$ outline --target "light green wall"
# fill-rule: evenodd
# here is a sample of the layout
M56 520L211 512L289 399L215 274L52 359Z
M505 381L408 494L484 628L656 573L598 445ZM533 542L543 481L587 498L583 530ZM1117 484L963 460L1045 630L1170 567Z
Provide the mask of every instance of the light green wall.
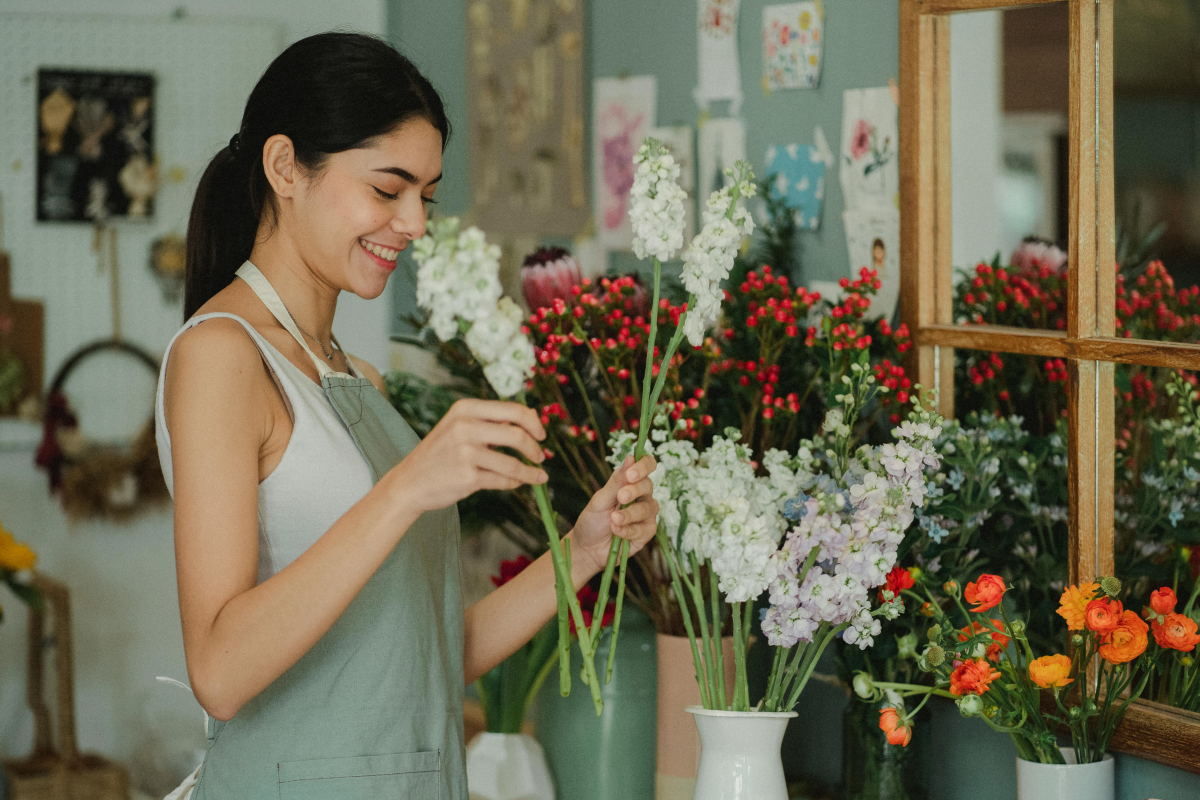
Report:
M837 157L841 132L842 93L845 89L881 86L898 74L898 0L826 0L824 65L819 89L777 92L767 98L761 88L761 14L767 0L741 0L740 47L748 157L760 173L767 144L812 143L813 126L821 125ZM587 40L590 78L650 74L658 76L658 124L695 124L698 111L691 95L696 81L695 0L590 0ZM424 71L441 93L453 126L457 127L444 158L444 179L437 192L437 213L458 214L468 211L467 82L464 0L389 0L389 38ZM940 716L932 738L937 760L931 765L932 800L1009 800L1014 794L1013 746L975 721L958 720L952 710ZM840 730L830 730L840 716L842 695L817 687L803 703L805 719L822 723L789 740L788 766L829 781L840 774ZM841 215L844 202L835 170L828 175L821 230L800 234L801 280L832 279L850 271ZM1118 758L1118 800L1194 800L1200 796L1200 777L1138 759ZM401 317L412 307L413 287L402 279L394 281L395 305ZM632 259L619 259L618 268L633 268Z
M898 77L898 20L896 0L826 0L826 50L819 89L784 91L765 96L761 87L761 19L766 0L743 0L739 35L748 157L760 173L767 144L812 143L814 125L821 125L836 156L840 143L842 90L885 85L889 77ZM659 125L695 124L699 113L692 96L697 74L694 0L591 0L588 11L587 54L591 78L654 73L658 80L658 121ZM467 81L464 0L392 0L389 4L389 30L392 41L422 69L442 95L456 132L443 159L445 178L438 191L438 213L461 214L469 208L469 166L467 154ZM828 174L821 230L799 235L800 280L833 279L850 272L842 219L843 199L835 171ZM403 279L394 281L395 305L401 317L412 307L412 286ZM613 266L623 270L638 267L632 258L617 257Z

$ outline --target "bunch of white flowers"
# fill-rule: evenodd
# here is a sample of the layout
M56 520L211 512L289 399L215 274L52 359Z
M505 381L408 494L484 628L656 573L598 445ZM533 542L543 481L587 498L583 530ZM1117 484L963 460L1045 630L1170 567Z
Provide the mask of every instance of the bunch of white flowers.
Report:
M703 226L685 253L681 279L692 299L684 325L684 332L693 346L698 346L703 342L706 331L718 320L724 295L721 284L728 276L743 239L752 233L754 224L742 201L755 195L754 175L747 161L738 161L735 170L726 170L726 174L734 180L731 184L713 193L707 201L703 215Z
M658 140L648 138L643 142L634 158L635 176L630 192L629 214L633 233L632 248L638 258L654 257L663 262L670 260L683 245L686 194L678 184L680 168L673 157Z
M536 364L532 343L522 330L523 312L510 298L501 297L499 274L500 248L488 244L482 231L473 227L460 232L457 217L431 222L426 236L415 241L413 259L418 263L417 282L417 303L430 313L429 325L441 340L450 340L460 331L465 331L465 341L493 388L502 399L519 395Z
M846 625L844 640L865 650L882 627L871 611L870 590L885 583L905 531L926 499L925 467L937 468L941 461L933 442L940 434L939 419L929 411L917 410L912 419L893 430L897 443L857 449L838 482L825 472L799 477L803 492L786 503L785 512L795 523L774 558L776 575L770 586L770 605L761 627L772 645L788 647L812 640L821 624ZM822 430L832 439L844 425L841 413L829 412ZM882 604L883 613L897 616L903 607L897 602ZM816 442L801 445L809 453L833 453ZM819 457L810 462L815 467L823 460Z
M502 293L499 277L500 247L487 243L483 232L474 226L459 232L459 221L456 217L429 221L426 235L413 242L413 260L418 264L417 281L417 303L430 313L429 325L441 340L450 340L460 331L459 319L470 323L493 312Z

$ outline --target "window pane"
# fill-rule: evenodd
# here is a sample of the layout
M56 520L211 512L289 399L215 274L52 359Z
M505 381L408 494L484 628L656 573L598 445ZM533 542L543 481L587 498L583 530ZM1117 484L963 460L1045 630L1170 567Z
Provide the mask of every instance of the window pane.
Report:
M1040 329L1066 329L1066 266L1068 145L1069 29L1065 2L1019 9L961 14L951 17L950 55L952 194L952 254L955 271L954 319L961 324L988 323Z

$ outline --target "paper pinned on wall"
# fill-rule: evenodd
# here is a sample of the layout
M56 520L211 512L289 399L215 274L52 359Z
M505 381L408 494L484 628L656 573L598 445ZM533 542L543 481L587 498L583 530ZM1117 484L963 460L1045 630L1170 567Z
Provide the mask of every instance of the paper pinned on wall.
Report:
M862 210L847 209L843 214L852 275L857 277L863 267L877 271L877 276L882 284L872 302L866 318L884 317L890 321L894 318L899 295L899 210L882 208Z
M679 185L688 196L685 206L685 224L684 241L689 242L693 238L695 229L695 163L693 143L693 129L689 126L675 126L649 129L646 134L661 141L680 166Z
M769 190L773 197L784 199L787 206L793 210L797 225L803 229L818 230L823 199L826 165L817 147L813 145L789 144L785 145L772 145L767 148L764 164L764 176L775 176Z
M823 43L823 22L820 10L814 0L769 6L763 8L763 31L764 85L768 92L783 89L815 88L819 82Z
M840 171L839 176L847 209L878 209L895 211L898 207L899 194L898 153L898 127L897 108L888 87L844 91Z
M702 201L712 192L721 188L731 181L723 172L734 167L735 162L746 158L744 122L739 118L708 119L699 129L697 192Z
M647 132L655 123L657 89L655 76L640 76L627 78L602 78L594 81L593 148L594 204L597 237L604 248L614 250L626 250L631 247L632 233L627 211L629 194L634 178L633 158Z
M694 97L700 108L707 108L712 101L729 100L731 104L730 114L738 115L743 97L741 84L737 34L740 0L697 0L698 16L698 84L694 91Z

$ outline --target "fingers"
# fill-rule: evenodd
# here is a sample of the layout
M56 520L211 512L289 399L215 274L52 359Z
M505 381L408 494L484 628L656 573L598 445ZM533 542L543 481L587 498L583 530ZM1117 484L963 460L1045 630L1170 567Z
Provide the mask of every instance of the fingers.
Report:
M521 404L513 402L470 399L463 399L455 403L451 410L460 409L459 413L490 422L499 423L506 423L520 427L534 439L540 441L544 439L546 434L536 411Z
M542 470L523 463L515 458L483 446L477 454L476 463L477 467L485 472L490 472L507 480L516 481L512 488L523 484L539 484L547 482L547 474ZM480 479L489 478L484 474ZM496 488L489 485L487 488Z
M464 427L464 435L467 441L495 447L506 447L519 452L533 463L541 463L544 459L544 454L541 446L524 428L509 424L501 424L485 421L475 421Z
M652 455L646 454L635 464L631 466L623 466L623 476L626 483L635 483L641 479L649 476L657 468L657 463ZM626 459L628 465L633 456Z
M626 508L611 512L610 523L614 535L623 538L639 543L643 543L654 535L658 511L658 503L650 496Z

